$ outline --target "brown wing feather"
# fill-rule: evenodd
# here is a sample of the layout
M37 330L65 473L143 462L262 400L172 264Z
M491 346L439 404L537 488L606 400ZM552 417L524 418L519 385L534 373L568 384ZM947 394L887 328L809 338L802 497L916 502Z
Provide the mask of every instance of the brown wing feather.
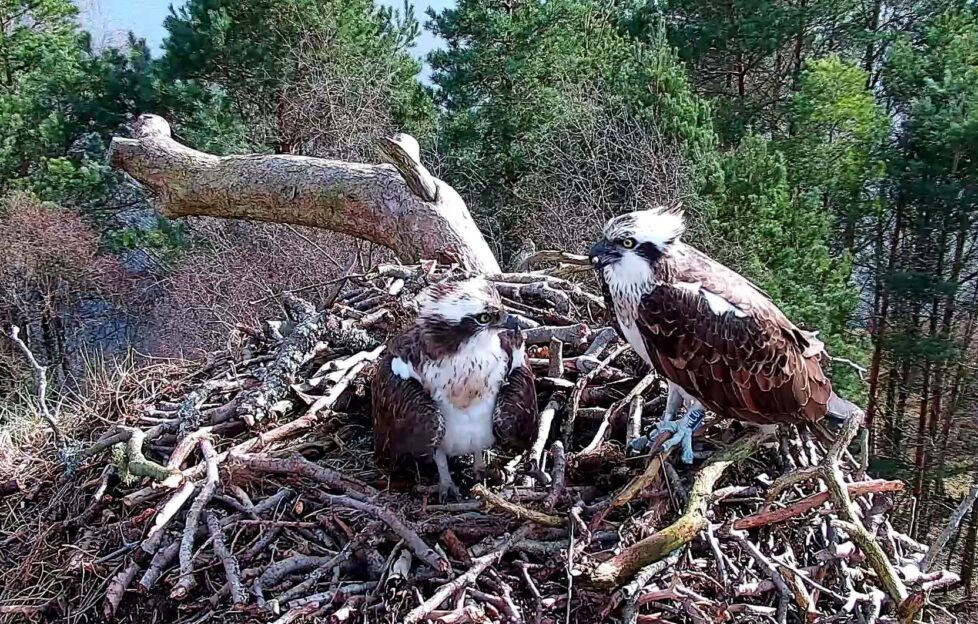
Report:
M442 440L445 430L444 418L434 401L417 380L404 379L392 372L391 363L396 356L410 362L404 341L395 340L391 345L389 353L379 362L371 387L372 399L372 413L375 456L379 464L391 465L406 457L429 458Z
M523 365L512 370L499 393L493 417L494 436L501 445L510 450L519 451L528 449L532 444L537 432L539 416L533 371L527 361ZM501 345L512 362L513 350L523 346L523 336L521 332L510 332L501 336Z
M805 335L747 281L735 293L714 275L712 279L695 279L707 276L708 270L685 275L678 271L677 279L696 283L745 310L745 318L729 313L718 315L712 311L705 297L695 292L667 284L660 285L643 298L639 312L638 326L656 366L664 376L700 398L712 411L758 423L812 421L823 418L832 386L820 367L820 353L805 353L809 346ZM739 276L718 264L735 278Z

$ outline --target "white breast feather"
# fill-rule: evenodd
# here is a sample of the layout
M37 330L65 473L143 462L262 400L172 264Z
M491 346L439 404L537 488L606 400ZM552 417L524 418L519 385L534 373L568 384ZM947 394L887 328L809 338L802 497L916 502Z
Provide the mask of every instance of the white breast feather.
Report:
M509 372L507 357L500 344L498 332L482 332L475 337L465 342L453 356L424 363L421 373L422 384L438 404L445 419L446 431L440 447L450 456L454 456L480 452L492 447L494 441L492 420L499 391Z
M653 290L656 284L650 268L645 260L632 253L626 253L619 261L604 268L604 277L613 301L616 316L627 341L643 360L651 365L651 360L644 341L636 323L639 307L642 297Z

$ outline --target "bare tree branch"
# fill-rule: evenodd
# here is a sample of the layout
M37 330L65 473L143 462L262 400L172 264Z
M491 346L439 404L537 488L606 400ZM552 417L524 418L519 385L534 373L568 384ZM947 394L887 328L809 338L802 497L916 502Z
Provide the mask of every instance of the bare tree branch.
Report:
M168 122L155 115L142 115L135 125L135 138L114 137L110 149L110 162L156 192L160 210L166 217L201 216L255 220L318 227L354 236L388 247L403 260L413 262L425 259L456 261L471 270L484 273L499 273L499 265L460 196L450 186L432 177L418 160L412 142L401 135L384 143L384 149L395 165L373 165L289 155L248 155L221 157L196 151L173 140Z

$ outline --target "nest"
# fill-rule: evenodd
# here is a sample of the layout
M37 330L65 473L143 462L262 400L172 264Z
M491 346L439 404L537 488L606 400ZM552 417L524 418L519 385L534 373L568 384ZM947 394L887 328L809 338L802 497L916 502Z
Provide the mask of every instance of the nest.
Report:
M426 286L459 273L448 266L381 266L367 275L350 277L327 310L320 311L293 294L282 297L286 318L237 329L230 350L201 364L157 364L127 378L99 407L86 443L63 458L37 457L3 489L0 621L40 621L277 622L566 622L908 622L940 612L928 597L958 581L952 573L931 568L942 544L929 549L896 530L886 516L903 491L903 483L868 478L865 453L848 451L859 425L853 421L834 435L822 429L785 427L775 437L714 417L697 436L697 461L687 467L656 438L645 453L628 451L662 416L664 385L606 326L601 300L570 282L543 272L494 276L506 304L527 326L530 360L537 373L542 425L530 451L521 457L494 456L489 481L474 484L470 467L459 461L452 467L470 498L442 505L434 495L435 469L423 464L413 473L387 474L373 464L369 410L369 381L386 341L414 318L417 294Z

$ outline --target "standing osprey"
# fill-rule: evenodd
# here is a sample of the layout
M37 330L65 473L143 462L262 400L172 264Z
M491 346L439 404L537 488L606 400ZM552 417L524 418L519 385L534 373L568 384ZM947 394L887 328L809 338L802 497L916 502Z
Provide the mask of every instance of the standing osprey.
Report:
M721 414L761 425L818 421L827 415L845 418L859 409L836 395L822 367L828 358L823 345L813 334L797 328L770 299L747 279L679 240L686 227L679 209L659 208L617 216L606 224L602 239L590 249L590 258L609 297L624 336L640 356L671 382L665 420L658 430L674 432L666 448L682 443L684 461L692 462L691 435L704 416L704 407ZM670 422L683 399L691 405L681 422Z
M429 288L420 298L420 312L415 324L393 340L378 367L372 386L372 407L375 455L384 464L408 457L434 459L439 473L439 499L459 495L448 468L448 457L473 453L476 473L481 476L485 469L483 453L497 441L522 450L529 447L537 429L538 413L533 374L525 355L523 336L514 318L504 311L497 289L483 278L441 283Z

